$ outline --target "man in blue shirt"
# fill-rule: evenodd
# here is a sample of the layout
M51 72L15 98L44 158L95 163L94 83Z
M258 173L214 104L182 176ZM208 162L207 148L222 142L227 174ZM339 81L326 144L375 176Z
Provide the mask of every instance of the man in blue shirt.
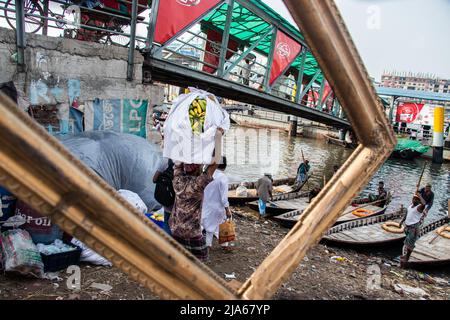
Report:
M299 166L297 170L297 176L296 181L302 184L305 182L306 182L308 175L307 175L309 170L310 170L309 160L304 160Z

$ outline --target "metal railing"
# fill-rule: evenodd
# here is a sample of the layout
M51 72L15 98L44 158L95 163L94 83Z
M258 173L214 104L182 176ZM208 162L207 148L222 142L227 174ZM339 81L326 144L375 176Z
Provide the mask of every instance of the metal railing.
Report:
M96 1L32 0L22 1L12 0L0 0L0 26L15 29L19 39L24 39L26 33L31 33L49 36L69 38L78 40L96 42L104 44L121 46L129 48L129 56L127 78L132 79L134 55L134 49L145 49L150 18L150 8L146 0L117 0L118 8L111 8L97 5ZM23 6L23 14L18 13ZM92 2L92 7L86 4ZM23 28L16 28L22 24Z
M211 26L204 19L205 15L195 21L183 31L162 45L154 44L152 31L156 23L156 15L151 14L152 8L149 0L117 0L117 8L99 6L100 1L62 0L29 0L22 2L15 0L0 0L0 26L16 29L18 56L18 65L24 65L23 52L26 45L26 33L31 33L128 47L128 57L127 80L133 80L135 48L150 53L150 56L173 62L196 71L214 75L218 77L277 97L290 102L339 117L340 112L323 108L317 100L308 104L305 98L311 90L318 90L321 98L323 91L323 84L317 89L317 79L322 75L320 70L304 84L304 69L305 59L309 49L304 44L301 53L297 56L301 61L300 69L292 73L289 66L273 83L269 84L270 71L272 63L273 49L278 28L277 23L265 21L268 25L256 34L251 41L243 42L229 34L230 27L235 18L228 14L221 41L214 41L209 38L207 31ZM259 50L258 46L263 40L270 41L271 47L268 54ZM237 4L251 9L249 5L240 0L228 0L229 11ZM219 9L225 2L221 2L207 14ZM153 5L156 9L160 0L153 0ZM238 44L232 48L229 44L231 40ZM22 6L23 14L19 13ZM289 77L284 75L290 73Z

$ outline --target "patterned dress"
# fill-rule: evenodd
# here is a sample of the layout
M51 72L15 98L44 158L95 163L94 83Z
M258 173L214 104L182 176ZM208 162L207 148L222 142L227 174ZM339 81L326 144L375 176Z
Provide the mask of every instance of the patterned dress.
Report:
M201 215L204 190L213 179L204 174L197 176L193 176L184 174L183 165L178 165L174 167L174 174L173 185L175 193L175 201L170 221L169 222L173 237L188 250L201 260L207 260L207 248L205 238L202 233L201 224Z

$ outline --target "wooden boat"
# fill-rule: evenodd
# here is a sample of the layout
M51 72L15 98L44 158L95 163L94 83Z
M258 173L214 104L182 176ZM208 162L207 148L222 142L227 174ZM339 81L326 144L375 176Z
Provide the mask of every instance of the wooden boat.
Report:
M419 239L417 241L414 249L407 264L408 267L433 266L437 265L450 264L450 239L437 233L440 228L447 225L450 227L450 212L449 216L441 219L430 224L426 227L422 228ZM447 232L446 235L449 236L450 232Z
M309 204L309 200L308 196L309 192L305 191L298 191L295 192L274 196L272 201L271 201L266 204L266 214L270 216L275 215L279 215L290 211L302 209L304 210ZM247 203L248 207L256 211L259 211L258 201L254 201Z
M324 137L327 142L328 143L342 146L348 148L352 149L356 148L357 145L353 144L354 143L349 143L344 140L342 140L335 136L328 134L323 134Z
M228 193L228 198L230 205L242 205L248 202L258 200L257 192L256 187L257 181L252 182L244 182L244 184L247 189L247 197L241 197L236 195L236 190L238 186L239 188L240 183L229 184ZM296 179L295 178L290 178L276 179L273 181L274 191L275 194L289 193L297 190L293 187L295 183Z
M420 142L416 140L404 139L397 139L397 144L394 150L391 154L390 157L394 158L398 158L407 160L411 160L420 156L428 151L429 147L424 145Z
M421 153L418 152L410 149L405 149L401 150L397 150L392 152L390 156L390 157L399 159L410 160L414 159L421 156Z
M370 204L363 204L359 205L360 208L363 208L372 212L369 217L368 215L362 217L354 215L354 211L358 209L358 206L352 205L348 207L344 212L337 220L334 225L337 225L343 223L350 222L380 215L384 214L390 202L391 197L391 193L388 193L388 198L386 202L385 206L381 207ZM300 216L306 208L302 208L281 214L272 218L278 221L284 226L291 227L299 220Z
M365 218L384 214L391 200L392 195L389 191L386 203L383 207L372 204L365 204L357 205L353 204L349 206L345 209L343 214L339 217L335 223L335 225ZM362 217L358 216L355 214L358 208L362 208L366 211L373 212L369 215L366 215Z
M399 222L403 217L406 212L404 208L395 212L371 217L363 219L355 220L337 225L329 229L322 239L326 243L351 245L360 246L367 246L384 245L402 241L405 237L405 233L394 233L384 230L382 226L387 221L395 221Z

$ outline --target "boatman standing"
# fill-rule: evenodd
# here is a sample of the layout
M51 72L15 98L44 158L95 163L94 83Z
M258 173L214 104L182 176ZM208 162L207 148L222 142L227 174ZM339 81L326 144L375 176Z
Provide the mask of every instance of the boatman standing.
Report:
M308 177L308 172L310 169L309 160L306 159L300 164L297 170L297 174L296 181L300 183L301 184L305 183Z
M259 198L258 202L259 212L261 217L265 215L266 206L267 200L268 202L269 197L272 198L272 194L273 182L272 177L270 173L265 173L263 177L258 180L256 185L257 189L257 193Z
M426 204L424 212L426 216L427 215L433 204L434 198L434 194L431 189L431 184L427 183L425 187L419 190L419 192L423 199L425 200Z
M404 243L402 255L400 258L400 267L405 268L407 263L414 248L416 242L419 237L420 229L421 224L422 224L426 214L424 214L425 206L426 202L419 193L416 193L412 199L412 203L407 209L407 214L400 223L400 228L403 223L405 223L405 227L404 231L406 235Z

